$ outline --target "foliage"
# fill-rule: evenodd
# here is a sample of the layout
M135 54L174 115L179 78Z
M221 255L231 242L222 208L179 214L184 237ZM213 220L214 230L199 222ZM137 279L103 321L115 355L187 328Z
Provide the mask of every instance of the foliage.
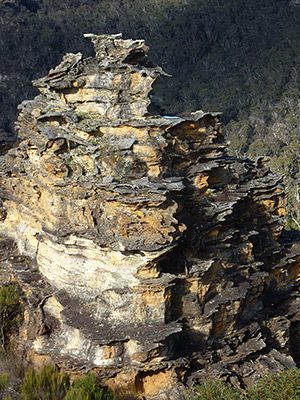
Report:
M279 374L272 374L265 377L261 379L257 385L249 389L248 398L252 400L261 400L265 399L272 400L296 400L300 398L300 371L296 369L292 370L288 370L284 371Z
M208 380L202 384L195 387L190 390L187 395L187 400L239 400L245 398L243 393L241 390L234 388L228 384L221 381L216 381Z
M115 396L109 391L100 387L97 381L96 375L92 373L86 375L82 380L76 380L71 384L69 375L60 371L54 364L47 364L37 373L33 368L29 368L22 383L21 392L21 400L115 400Z
M53 364L49 364L42 367L41 371L37 372L32 368L29 368L26 373L25 377L22 383L21 392L21 400L63 400L65 397L70 386L70 379L69 375L60 372Z
M8 385L9 381L9 375L6 373L0 373L0 399L8 400L7 397L4 397L4 392Z
M2 349L5 349L7 336L10 332L19 325L21 319L20 315L22 310L22 306L20 302L20 299L16 284L12 283L8 285L0 288L0 341Z
M97 382L96 375L92 373L87 375L86 377L81 380L75 380L73 383L64 400L115 400L115 396L110 392L100 387Z
M254 386L247 389L243 389L235 388L224 382L211 380L196 386L189 391L186 396L186 400L296 400L300 398L300 369L292 369L290 370L286 370L278 374L271 374L264 377Z

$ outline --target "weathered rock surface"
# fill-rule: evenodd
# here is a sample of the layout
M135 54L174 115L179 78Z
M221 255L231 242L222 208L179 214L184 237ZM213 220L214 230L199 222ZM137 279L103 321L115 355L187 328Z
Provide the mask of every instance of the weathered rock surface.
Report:
M284 213L284 193L280 177L270 173L262 157L255 162L230 158L226 154L218 114L199 111L186 116L169 118L150 115L147 110L150 104L149 95L155 79L164 72L147 58L147 48L142 40L123 40L120 35L104 36L87 35L94 42L96 57L86 59L80 54L67 54L61 63L45 77L34 82L41 92L35 99L21 103L18 125L20 143L1 158L0 185L1 280L8 279L8 270L26 293L25 321L17 344L36 365L51 359L70 371L96 370L103 384L124 394L132 393L145 399L181 399L181 383L188 384L209 377L222 377L236 384L251 383L267 372L296 366L300 361L299 241L282 231Z

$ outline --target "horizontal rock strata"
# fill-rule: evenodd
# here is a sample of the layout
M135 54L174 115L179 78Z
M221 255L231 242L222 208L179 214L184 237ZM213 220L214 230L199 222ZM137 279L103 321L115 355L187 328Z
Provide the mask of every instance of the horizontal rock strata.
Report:
M0 235L2 281L6 280L8 270L22 287L26 298L25 318L18 345L36 365L51 359L70 371L96 370L101 382L115 390L149 399L180 399L180 383L189 384L208 377L222 377L236 384L249 384L268 372L296 366L300 360L299 345L300 310L298 284L300 246L296 239L282 231L285 199L280 177L270 173L262 157L255 162L227 157L218 114L199 111L180 117L154 116L149 114L150 94L156 77L165 73L147 58L147 48L142 40L123 40L120 35L88 35L95 47L95 57L86 59L80 54L67 54L61 63L45 77L34 82L41 95L21 104L18 124L19 144L1 157L0 184Z

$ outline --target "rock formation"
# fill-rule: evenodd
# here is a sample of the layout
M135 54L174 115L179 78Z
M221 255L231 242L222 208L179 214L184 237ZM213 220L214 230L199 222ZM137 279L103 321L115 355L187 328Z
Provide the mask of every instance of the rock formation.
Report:
M16 347L24 352L28 360L37 364L52 360L67 370L76 373L92 369L96 371L102 383L121 393L148 399L180 399L180 385L211 377L221 377L235 384L249 384L268 372L296 366L300 359L299 347L300 307L298 286L300 245L282 230L285 199L280 177L270 173L262 157L255 162L230 158L226 154L218 113L195 112L183 117L151 116L148 111L149 95L156 78L165 73L147 58L147 48L142 40L123 40L120 35L89 36L95 47L95 57L86 59L80 54L67 54L61 63L45 77L34 82L41 94L21 104L18 123L19 143L1 157L0 190L1 276L4 283L8 278L7 270L23 289L25 299L25 316Z

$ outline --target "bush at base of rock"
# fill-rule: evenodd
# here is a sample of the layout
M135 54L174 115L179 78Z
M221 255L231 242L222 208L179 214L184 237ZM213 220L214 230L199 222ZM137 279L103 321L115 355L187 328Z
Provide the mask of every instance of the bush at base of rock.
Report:
M233 387L227 383L220 381L216 381L208 380L208 381L196 386L189 390L186 396L186 400L235 400L246 399L242 390Z
M110 392L105 389L101 388L97 382L96 374L91 373L93 374L89 374L81 380L75 380L73 383L64 400L116 400L115 396Z
M43 365L41 370L37 372L33 368L29 368L26 374L21 387L21 400L115 400L114 395L99 386L95 374L88 374L81 380L76 380L71 384L69 375L60 371L54 364Z
M263 378L254 386L247 389L243 389L235 388L224 382L220 381L214 381L210 380L194 387L187 392L186 396L186 400L298 400L300 397L300 369L292 369L290 370L286 370L278 374L272 374Z
M291 370L286 370L278 374L272 374L265 377L260 380L258 384L248 389L248 399L253 400L261 400L265 399L272 400L298 400L300 397L300 369L289 369Z
M15 283L11 283L7 285L0 288L0 345L3 350L7 350L7 340L10 333L19 326L22 320L22 306L20 300L20 296L17 285Z

